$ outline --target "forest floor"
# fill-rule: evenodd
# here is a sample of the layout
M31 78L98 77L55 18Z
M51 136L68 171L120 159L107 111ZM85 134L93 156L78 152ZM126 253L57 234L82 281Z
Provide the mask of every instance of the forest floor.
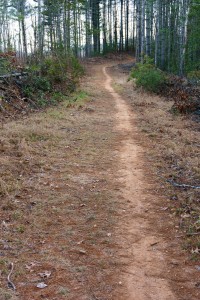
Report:
M144 131L144 121L145 115L134 109L133 100L144 103L144 109L148 109L158 101L158 97L136 92L127 80L127 75L116 65L132 63L131 58L116 60L98 58L88 60L86 64L86 74L79 89L70 102L66 101L58 106L22 119L4 124L0 130L1 172L2 176L0 180L1 208L0 215L1 221L0 260L1 277L0 290L0 300L60 300L64 299L83 300L174 300L196 300L200 298L200 267L197 261L198 248L194 248L193 259L188 258L188 252L182 247L179 229L175 215L171 212L169 194L166 186L156 175L155 145L149 141L147 129L151 126L149 118ZM8 289L8 282L15 284L16 290ZM141 119L143 131L138 124ZM168 107L169 102L161 105ZM162 118L164 113L159 109ZM13 268L10 273L11 263Z

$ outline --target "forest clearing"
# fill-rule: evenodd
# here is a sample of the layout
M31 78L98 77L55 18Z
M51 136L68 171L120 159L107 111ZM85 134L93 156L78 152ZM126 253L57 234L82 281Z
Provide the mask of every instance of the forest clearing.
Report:
M199 133L200 111L200 0L184 0L177 1L151 0L75 0L33 0L0 0L0 174L0 300L63 300L195 300L200 299L200 259L199 155L200 137Z
M197 196L197 192L189 190L180 191L161 178L157 172L162 171L168 177L171 171L163 160L163 155L170 151L172 135L180 139L179 130L185 130L185 138L192 143L197 142L195 123L182 117L173 118L168 111L169 103L155 96L133 90L132 83L127 83L127 76L121 68L123 62L101 59L88 59L86 69L87 73L74 97L79 99L75 102L65 101L57 107L49 108L45 111L14 121L5 123L1 131L1 165L4 169L1 190L5 189L1 210L2 229L1 252L1 268L2 272L1 293L2 299L150 299L199 299L199 277L197 245L187 234L188 230L187 225L189 206L185 207L184 198ZM16 287L16 292L6 289L10 261L13 265L12 281ZM187 153L184 139L173 153L183 159L183 151ZM40 290L37 286L41 282L45 282L46 288ZM166 142L162 142L164 131L167 136ZM166 126L174 130L165 132ZM131 56L125 66L132 60Z

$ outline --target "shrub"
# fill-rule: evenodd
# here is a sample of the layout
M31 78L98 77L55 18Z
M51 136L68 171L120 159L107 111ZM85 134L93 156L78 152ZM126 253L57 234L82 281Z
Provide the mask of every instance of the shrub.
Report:
M0 75L3 75L10 72L10 70L11 66L9 61L8 60L8 59L0 57Z
M41 66L41 72L44 77L49 78L47 79L53 83L60 83L66 80L67 68L67 62L62 59L61 61L58 57L49 57L45 59Z
M187 75L187 76L191 83L198 84L200 84L200 70L193 70L195 71L190 71Z
M65 81L69 78L73 77L73 81L79 78L83 73L83 68L79 62L77 58L72 55L69 55L67 59L66 56L60 54L60 55L55 56L51 56L45 59L41 66L41 72L44 77L48 78L49 81L53 83L61 83Z
M23 98L24 96L32 100L39 106L45 106L58 103L60 101L62 101L63 97L74 91L81 75L83 74L83 68L76 57L69 53L67 56L61 51L56 52L58 53L50 54L44 58L39 66L37 61L31 60L31 64L28 69L29 75L23 82L22 86Z
M51 84L47 78L38 76L36 77L35 75L32 79L32 85L37 91L37 89L45 92L50 91L51 87Z
M142 74L142 72L138 78L137 77L136 83L137 85L143 87L148 91L153 92L159 92L164 85L166 80L165 79L164 75L157 70L156 69L154 70L149 70L149 71Z
M24 96L32 99L37 98L38 98L40 94L44 94L45 92L49 92L51 89L51 83L44 77L37 76L30 74L26 81L22 87L23 94Z
M136 86L138 87L142 87L146 90L152 92L158 93L165 85L167 81L165 74L160 70L155 67L153 63L153 60L147 57L146 56L143 63L137 63L135 67L132 70L130 75L130 79L135 78L136 80Z
M84 74L84 70L83 67L75 56L71 56L71 63L73 75L74 77L78 78L82 75Z
M193 79L191 78L195 78L200 79L200 70L196 70L194 71L190 71L187 75L187 77Z

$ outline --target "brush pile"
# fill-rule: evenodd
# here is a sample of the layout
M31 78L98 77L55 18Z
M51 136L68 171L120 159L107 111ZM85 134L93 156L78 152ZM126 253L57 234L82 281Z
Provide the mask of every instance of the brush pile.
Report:
M10 118L10 117L14 118L18 116L20 114L25 115L29 112L35 109L37 109L37 106L34 101L24 96L23 89L23 85L26 80L27 82L28 74L25 72L16 72L9 74L1 76L0 77L0 108L1 114L0 112L1 119Z
M10 51L0 53L0 119L2 120L8 118L14 118L20 114L25 115L31 110L36 108L37 106L32 100L25 97L23 91L23 87L25 83L28 79L29 73L24 71L24 67L19 62L16 52Z
M11 51L6 53L0 53L0 120L2 121L8 118L14 119L19 116L26 115L32 111L38 110L46 107L50 105L55 105L61 101L65 100L69 97L70 93L74 92L81 76L83 75L84 70L77 58L72 55L67 57L62 53L46 56L42 61L38 61L35 57L29 57L26 64L20 63L18 58L16 58L16 53Z
M174 100L174 104L172 108L172 112L177 112L183 114L193 113L200 116L200 87L195 81L195 83L185 78L183 78L176 76L170 76L167 84L166 91L164 91L166 97L166 93L167 94L167 98Z

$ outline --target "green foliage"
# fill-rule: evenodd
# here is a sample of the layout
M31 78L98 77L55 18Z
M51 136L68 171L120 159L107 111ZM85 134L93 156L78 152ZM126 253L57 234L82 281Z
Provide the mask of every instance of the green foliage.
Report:
M71 58L71 62L72 70L74 78L78 78L84 74L84 69L83 67L75 56L72 55Z
M45 106L43 105L44 99L44 93L50 92L51 90L51 84L48 80L47 78L30 74L30 75L26 83L23 87L23 92L24 96L32 99L36 99L36 101L40 106ZM41 104L42 102L42 105Z
M197 71L192 71L188 72L187 76L188 78L194 80L192 79L199 81L200 79L200 70L195 70Z
M52 56L47 57L42 63L41 66L41 72L42 76L46 77L52 84L62 83L69 79L69 78L75 80L79 78L83 73L83 68L76 57L70 54L68 58L66 58L66 56L61 53L58 53L58 55Z
M199 44L200 38L200 0L194 0L196 1L191 1L190 8L189 16L188 29L188 35L186 49L186 71L189 72L195 70L200 70L200 42Z
M142 86L143 87L147 90L151 92L157 92L162 88L165 83L165 78L163 74L157 70L156 69L152 69L147 72L142 74L138 77L136 82L138 86Z
M17 232L22 233L26 232L25 231L25 229L24 225L20 225L16 228Z
M51 104L45 96L45 93L42 91L38 91L36 95L35 94L36 98L36 102L38 106L43 107L48 106L46 105Z
M51 84L49 80L47 78L38 76L39 77L35 76L33 77L32 78L32 85L35 90L38 90L36 89L43 91L43 92L47 92L51 90Z
M67 61L61 60L57 57L47 57L43 62L41 66L41 72L43 76L47 78L52 82L56 83L60 83L66 80L67 78L67 68L68 66Z
M64 101L66 98L66 96L62 94L62 93L58 91L54 91L51 95L51 104L55 105L60 102Z
M87 102L89 98L88 94L84 91L80 90L81 91L77 91L72 95L74 96L67 99L68 101L67 106L74 106L74 105L81 108L84 104L85 103Z
M138 87L143 87L145 90L156 93L160 91L163 86L165 85L167 80L165 74L160 70L155 67L152 59L146 56L145 55L143 63L137 63L135 67L132 70L130 75L130 79L135 79L136 85Z
M106 43L108 44L104 45L103 50L103 55L105 55L111 53L116 53L118 48L118 45L114 44L116 43L110 44Z
M10 72L11 67L10 63L8 59L4 58L1 57L0 60L0 75L3 75Z
M29 98L33 100L39 106L44 107L51 104L55 105L59 102L64 100L69 93L74 92L75 88L80 76L82 75L84 71L83 68L76 57L75 58L72 54L68 54L68 58L61 48L60 50L53 54L48 56L39 64L37 60L31 59L31 62L28 68L29 75L28 79L23 86L23 92L24 96Z

